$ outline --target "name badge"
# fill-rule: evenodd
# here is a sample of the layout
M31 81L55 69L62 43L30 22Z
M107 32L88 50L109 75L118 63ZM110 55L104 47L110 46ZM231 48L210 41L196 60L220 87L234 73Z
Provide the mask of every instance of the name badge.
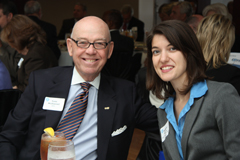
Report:
M160 130L161 138L162 142L164 142L169 133L169 121L167 121L167 122Z
M44 103L43 105L43 109L46 110L58 111L62 111L64 106L65 98L57 98L49 97L45 97Z
M20 68L22 64L22 62L25 60L22 58L21 57L18 63L18 68Z

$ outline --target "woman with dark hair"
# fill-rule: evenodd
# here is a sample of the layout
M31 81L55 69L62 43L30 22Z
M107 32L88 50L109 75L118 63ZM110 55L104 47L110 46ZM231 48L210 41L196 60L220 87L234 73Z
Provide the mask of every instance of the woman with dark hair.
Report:
M159 107L158 112L158 118L161 137L161 141L164 154L166 160L192 159L197 160L203 160L240 159L240 154L239 150L240 146L240 131L238 124L240 121L240 106L239 108L240 101L239 96L235 88L231 85L227 83L216 82L209 80L205 74L206 68L206 63L202 51L195 34L191 28L186 23L175 20L169 20L161 23L152 30L147 40L148 54L147 88L153 91L157 97L165 100L164 104Z
M28 79L31 72L35 70L48 68L53 67L58 65L57 60L54 54L51 49L46 46L45 32L36 23L26 16L22 15L15 15L12 19L1 31L1 39L7 43L13 48L23 55L23 59L18 63L19 68L18 73L18 82L17 86L12 87L16 89L23 91L28 83Z

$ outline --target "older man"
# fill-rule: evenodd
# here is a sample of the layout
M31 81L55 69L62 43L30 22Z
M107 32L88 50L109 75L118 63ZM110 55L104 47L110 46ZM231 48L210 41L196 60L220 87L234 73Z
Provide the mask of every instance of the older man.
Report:
M32 73L29 79L29 84L14 110L10 114L0 135L0 155L1 159L15 159L26 160L39 159L40 155L39 151L41 136L44 128L49 127L62 131L74 142L76 154L76 159L87 160L121 160L126 159L131 141L133 131L135 127L149 131L158 132L158 126L156 112L156 108L148 104L144 104L137 96L135 85L131 82L124 80L106 76L100 73L108 58L110 58L113 50L114 44L111 40L109 30L107 24L99 18L91 16L82 19L75 24L71 37L67 39L67 43L69 55L73 57L75 67L60 67L44 70L40 70ZM75 133L69 135L67 131L63 128L64 122L70 116L68 111L74 109L72 103L75 103L75 97L83 92L87 103L82 106L87 107L82 123L78 121ZM55 106L53 107L45 105L48 101L54 102Z
M73 12L73 18L63 20L62 26L58 35L58 39L65 39L65 35L68 34L70 34L72 31L74 24L79 20L86 16L87 11L87 7L85 5L78 2L77 2L74 7Z
M173 19L184 21L193 14L193 9L191 3L186 1L180 1L182 2L178 2L174 7L173 5L172 11L170 15L170 18Z

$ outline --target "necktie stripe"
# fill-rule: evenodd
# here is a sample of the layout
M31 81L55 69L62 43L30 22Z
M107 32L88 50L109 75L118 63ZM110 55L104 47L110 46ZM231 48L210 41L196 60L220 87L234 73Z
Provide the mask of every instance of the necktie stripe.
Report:
M76 96L68 111L60 123L58 127L57 131L61 131L64 132L67 140L71 140L73 138L77 131L83 119L86 112L87 105L88 101L89 89L91 86L91 84L90 84L86 82L80 84L84 91Z

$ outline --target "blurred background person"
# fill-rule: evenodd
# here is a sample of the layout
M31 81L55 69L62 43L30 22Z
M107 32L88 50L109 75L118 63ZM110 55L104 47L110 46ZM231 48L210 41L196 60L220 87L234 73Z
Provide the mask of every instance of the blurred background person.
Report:
M0 90L7 89L12 89L12 85L10 75L7 69L3 63L2 63L0 59Z
M19 53L23 55L23 57L19 63L18 78L18 84L14 88L19 90L24 91L24 90L28 83L28 79L31 72L35 70L48 68L52 67L57 66L57 60L54 54L50 48L46 45L45 32L33 21L25 15L15 15L12 19L3 29L1 33L1 39L5 42L9 44L12 48L16 49Z
M185 22L192 28L195 33L197 32L198 26L201 21L203 18L203 16L198 14L194 14L192 15L188 18L187 18Z
M209 15L216 14L220 14L226 17L231 20L232 20L232 16L229 12L227 8L224 4L220 3L213 3L215 4L211 4L207 6L203 9L202 14L204 17ZM240 52L240 36L236 34L235 35L235 40L233 45L231 49L231 52Z
M125 79L132 80L132 74L136 75L132 71L132 67L133 69L132 63L132 59L134 48L134 42L132 38L125 36L120 34L119 29L120 29L123 22L123 19L120 11L113 9L113 10L106 11L103 15L103 19L107 24L110 30L111 39L114 43L114 46L112 55L108 60L103 68L102 72L108 75Z
M193 14L193 9L191 3L187 1L182 1L177 3L175 3L177 4L173 6L170 16L171 19L179 20L184 21Z
M46 33L47 41L47 46L49 46L51 48L55 55L58 60L59 58L61 53L57 43L57 35L56 26L55 26L52 24L41 20L42 15L42 11L40 3L37 1L29 1L25 4L24 9L25 15L26 15L39 25Z
M127 4L125 5L121 8L121 11L123 19L123 23L121 28L124 30L129 30L133 28L133 27L137 27L137 37L136 41L143 41L144 39L144 23L140 20L134 17L133 14L134 16L134 11L132 7L130 7L132 6Z
M204 17L205 17L209 15L216 14L220 14L225 16L229 19L232 20L232 15L229 13L227 8L224 4L220 3L215 3L213 4L208 5L203 9L202 14Z
M158 14L162 22L163 21L170 20L171 19L170 16L172 9L172 7L178 2L172 2L170 3L166 3L161 5L158 10Z
M232 23L229 19L222 15L218 14L214 14L204 18L200 24L196 35L199 41L201 47L203 51L204 57L207 63L207 69L206 73L209 77L213 77L213 80L221 82L227 82L232 84L237 90L240 95L240 69L227 63L229 58L230 52L234 42L235 36L235 29Z
M106 22L110 30L111 38L111 39L114 43L113 55L115 50L115 52L128 52L131 56L133 55L134 47L134 42L132 38L125 36L121 35L119 31L123 22L123 19L121 15L121 12L117 10L113 9L111 10L107 10L109 11L104 12L103 16L103 20Z
M13 86L17 84L18 78L17 80L18 63L21 57L21 55L14 49L6 43L5 43L0 40L0 59L4 64L8 70L11 78L12 84ZM0 29L1 31L3 27L7 25L7 23L11 21L11 20L17 13L17 8L15 4L13 2L9 1L3 1L5 2L0 2Z
M87 12L87 7L85 5L78 2L77 2L74 7L73 14L73 18L63 20L62 26L58 35L58 39L63 40L65 40L66 37L65 36L66 34L70 34L72 31L74 24L79 20L86 16Z

